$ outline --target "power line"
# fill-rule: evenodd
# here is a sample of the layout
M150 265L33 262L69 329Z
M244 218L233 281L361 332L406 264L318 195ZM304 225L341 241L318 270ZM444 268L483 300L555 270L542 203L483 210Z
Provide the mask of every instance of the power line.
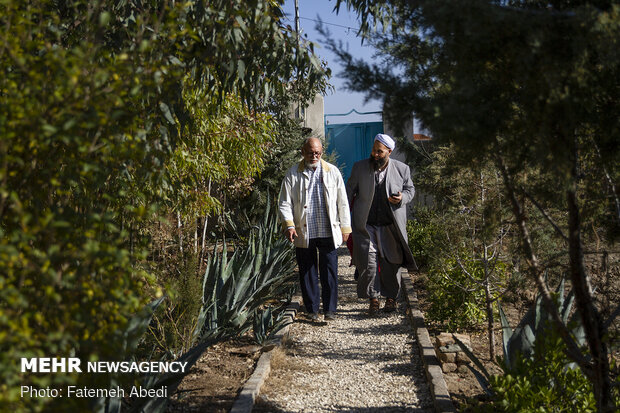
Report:
M360 29L354 27L346 26L333 23L325 22L326 21L321 21L314 19L304 17L300 17L300 19L302 19L310 21L317 23L325 24L327 25L334 26L347 29L350 30L354 30L358 31Z
M327 22L314 19L305 17L299 17L299 19L301 19L323 24L342 28L347 29L347 33L353 30L357 33L359 30L359 28L332 23ZM286 20L291 20L290 18L286 18Z

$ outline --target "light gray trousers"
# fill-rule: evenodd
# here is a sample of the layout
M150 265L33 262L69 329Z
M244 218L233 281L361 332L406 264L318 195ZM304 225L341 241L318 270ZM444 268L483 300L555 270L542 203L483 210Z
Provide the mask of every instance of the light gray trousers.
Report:
M403 259L402 250L398 241L393 234L391 226L377 226L367 225L366 228L370 236L370 240L368 254L368 264L366 268L358 268L359 276L357 284L357 292L358 298L378 298L381 296L396 299L399 293L401 281L400 272L401 264L393 264L392 262L402 263ZM390 257L390 262L386 257ZM378 266L380 271L377 273Z

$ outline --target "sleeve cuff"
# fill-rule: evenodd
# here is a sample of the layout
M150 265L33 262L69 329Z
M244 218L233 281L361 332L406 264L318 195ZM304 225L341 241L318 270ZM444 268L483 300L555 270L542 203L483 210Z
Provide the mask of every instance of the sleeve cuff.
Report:
M350 227L341 227L341 232L344 234L348 234L352 233L352 228Z

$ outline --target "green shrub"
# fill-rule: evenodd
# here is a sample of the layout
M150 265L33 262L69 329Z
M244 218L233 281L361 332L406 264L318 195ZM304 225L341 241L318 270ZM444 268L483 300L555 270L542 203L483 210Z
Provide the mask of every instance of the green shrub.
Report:
M7 1L0 4L0 25L11 28L11 35L4 42L5 53L0 53L0 157L3 161L0 167L0 411L90 411L87 399L20 397L20 386L57 388L76 383L95 388L108 387L109 375L21 373L20 357L78 357L83 361L118 360L128 356L120 343L130 317L142 308L148 299L143 293L153 279L136 264L144 258L144 245L131 244L128 229L148 216L146 187L157 182L164 154L161 134L148 131L144 123L153 121L153 116L140 112L140 95L152 84L143 73L148 65L128 64L127 56L111 55L87 38L73 47L62 48L64 27L61 16L52 11L52 2L27 2Z
M408 221L407 226L408 243L414 257L419 268L424 268L428 266L434 257L440 255L442 248L442 243L444 240L443 229L438 219L438 214L430 208L424 207L416 209L414 219Z
M470 327L474 326L485 320L485 293L482 285L485 275L482 261L464 257L459 260L453 259L447 259L441 262L435 262L430 269L426 285L431 305L426 315L428 320L432 322L445 325L451 330ZM495 277L505 279L507 275L507 265L499 261L494 264Z
M155 312L150 327L150 334L146 335L144 341L141 345L139 357L148 358L155 349L155 354L166 354L172 358L189 350L192 345L193 335L201 305L202 276L198 274L197 265L197 258L190 247L183 254L174 255L167 261L164 268L167 272L157 274L158 281L167 294L165 299Z
M474 276L475 280L470 279L455 259L448 259L441 264L433 266L429 272L427 287L431 304L427 314L429 321L447 325L450 330L476 325L484 319L484 292L474 280L480 281L483 276L483 267L472 259L461 261L467 271Z
M570 362L565 353L565 346L561 338L550 330L548 334L539 336L535 343L534 353L531 358L520 357L513 367L503 375L491 376L490 381L491 387L495 395L490 405L481 410L491 412L575 412L585 413L590 412L596 412L596 403L591 384L583 374L580 369L567 367Z

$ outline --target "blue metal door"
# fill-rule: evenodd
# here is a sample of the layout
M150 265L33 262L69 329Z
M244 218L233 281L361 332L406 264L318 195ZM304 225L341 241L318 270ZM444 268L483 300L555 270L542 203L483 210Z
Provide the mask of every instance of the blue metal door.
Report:
M347 181L350 175L353 164L361 159L368 158L373 145L375 135L379 133L383 133L383 122L367 122L365 123L333 124L329 124L325 126L325 132L328 151L336 153L337 157L337 163L341 168L345 182Z

